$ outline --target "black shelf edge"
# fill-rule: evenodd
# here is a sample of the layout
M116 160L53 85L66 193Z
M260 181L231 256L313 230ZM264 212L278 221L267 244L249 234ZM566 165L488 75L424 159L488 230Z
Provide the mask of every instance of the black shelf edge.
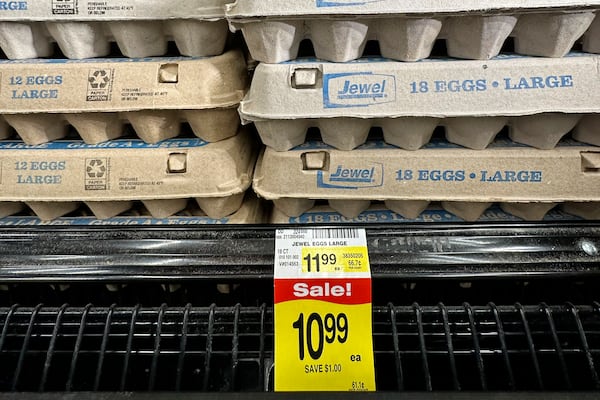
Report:
M316 400L335 400L356 399L379 400L473 400L512 400L516 399L533 400L590 400L599 398L597 393L581 392L449 392L423 393L397 393L393 392L385 393L380 392L366 393L341 393L337 392L321 393L312 392L286 393L261 392L255 393L187 393L151 392L147 393L137 392L107 393L103 392L97 393L64 393L10 393L0 394L0 399L11 400L151 400L159 399L172 400L240 400L279 399L303 400L309 397Z
M64 227L49 226L45 227L4 227L0 229L0 282L53 281L108 281L145 280L176 281L192 279L203 280L272 279L275 226L209 226L205 227L173 226ZM538 223L450 224L348 225L366 228L373 278L422 279L452 278L461 279L565 276L576 277L600 275L600 222L547 223Z

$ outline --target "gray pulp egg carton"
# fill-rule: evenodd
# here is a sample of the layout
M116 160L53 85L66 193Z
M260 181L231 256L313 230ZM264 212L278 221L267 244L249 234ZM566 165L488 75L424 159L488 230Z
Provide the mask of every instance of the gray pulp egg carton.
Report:
M359 1L349 0L331 1L325 0L239 0L227 6L227 17L233 30L242 30L253 58L261 62L276 63L296 59L302 39L311 39L317 58L337 62L344 62L362 57L367 40L377 40L383 57L406 61L413 61L428 58L437 39L445 39L449 57L469 59L488 59L498 55L508 37L514 37L515 51L520 54L551 57L562 57L572 49L576 41L583 37L583 50L592 53L600 53L600 20L597 16L600 5L600 1L544 0L521 1L517 0L469 1L451 0L429 1L393 0Z
M291 217L276 208L272 212L270 220L271 224L327 224L331 223L392 224L415 223L448 223L465 221L474 222L517 222L529 217L534 220L557 221L571 221L583 219L600 219L600 203L566 203L561 208L553 208L544 215L542 210L535 210L535 204L528 205L524 203L520 208L519 217L508 212L515 211L509 204L499 206L494 205L486 209L477 217L477 213L465 212L470 206L475 207L478 211L483 209L487 204L442 202L441 204L430 204L418 215L416 211L405 216L391 210L384 204L373 202L367 209L355 217L349 218L342 215L327 205L318 205L296 217ZM590 209L589 212L581 211L577 213L579 205ZM569 213L565 210L575 208L575 214ZM554 205L550 203L548 207ZM508 211L504 211L505 207Z
M444 142L432 142L419 151L402 150L381 141L370 141L353 151L341 151L319 142L308 142L288 152L279 152L267 147L259 158L253 181L253 188L260 197L273 201L278 210L291 217L297 217L311 209L317 200L326 200L331 208L348 218L353 218L369 208L372 201L383 201L387 208L407 218L415 218L425 210L431 201L442 201L446 210L466 220L476 220L493 203L501 203L505 212L530 220L540 219L558 203L582 203L581 207L569 206L571 210L597 215L600 199L600 148L582 145L573 141L566 141L554 149L542 151L508 141L498 140L488 148L477 152Z
M553 148L564 135L575 129L574 138L600 146L600 132L597 128L600 121L600 56L576 52L560 59L502 55L488 61L426 60L415 63L403 63L386 59L362 59L346 63L333 63L314 60L302 60L278 64L260 64L256 69L250 90L239 106L243 122L254 122L263 142L278 151L288 150L304 142L308 127L319 127L324 142L342 150L350 150L365 142L372 127L382 127L385 141L407 150L416 150L428 142L437 126L444 125L448 141L475 149L485 149L507 124L512 140L543 149Z
M73 126L86 143L95 144L122 136L126 122L130 124L142 140L152 143L179 136L182 122L188 122L195 134L204 140L214 142L237 134L240 120L236 109L247 88L247 73L245 60L241 52L236 50L215 57L201 58L94 59L85 61L47 60L0 61L0 139L7 139L12 133L11 126L27 144L38 144L62 138L67 135L69 126Z
M228 0L182 0L174 1L152 0L106 0L102 1L84 0L28 0L24 1L0 1L0 47L9 59L21 59L49 57L54 53L53 43L56 42L67 58L79 59L109 56L111 42L116 42L123 55L134 58L165 55L169 39L175 42L182 56L213 56L223 53L229 32L223 9Z
M214 219L222 218L232 214L240 208L244 195L250 184L256 157L256 144L251 135L243 131L234 137L214 143L208 143L198 139L171 139L152 146L139 140L116 140L104 145L88 145L78 141L60 141L34 146L29 146L17 141L0 141L0 218L20 212L25 205L32 209L43 220L53 219L70 213L78 208L81 201L85 203L99 219L109 218L130 209L133 201L141 201L154 218L165 218L186 208L189 199L195 199L205 214Z
M237 224L259 224L268 222L264 202L256 198L249 190L240 208L230 215L219 218L211 218L198 207L194 206L195 200L190 200L186 209L175 214L164 217L165 213L159 212L155 209L151 211L158 217L154 217L146 207L140 208L133 204L133 208L124 211L115 216L99 220L97 216L91 215L83 206L67 216L55 218L57 219L46 220L34 215L33 210L29 210L24 203L6 203L4 211L9 212L9 206L18 211L10 213L11 215L0 218L0 226L117 226L180 225L214 225ZM0 203L0 210L4 205ZM123 203L123 209L127 205Z

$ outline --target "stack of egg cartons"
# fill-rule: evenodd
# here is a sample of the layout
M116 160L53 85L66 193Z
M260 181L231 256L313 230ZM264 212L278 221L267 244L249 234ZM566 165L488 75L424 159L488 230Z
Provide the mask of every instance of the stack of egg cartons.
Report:
M267 148L258 160L253 187L260 196L275 201L274 222L396 221L421 216L421 220L441 220L457 216L465 220L516 218L539 220L555 207L560 218L565 212L585 218L600 219L600 147L600 95L600 39L600 1L549 0L437 1L381 0L298 0L239 0L227 8L230 26L243 32L253 58L263 62L256 69L251 89L239 108L243 119L254 122ZM361 58L368 40L377 40L382 58ZM296 59L303 39L311 40L316 58ZM305 142L307 128L319 127L322 140ZM447 46L443 56L431 57L432 48L442 38ZM369 140L373 126L382 130L384 140ZM427 211L433 204L442 209ZM485 214L494 203L495 212Z
M226 50L229 32L224 13L225 0L200 0L169 2L158 0L51 0L1 2L0 13L0 48L4 54L0 63L0 212L3 224L19 225L44 220L67 224L102 224L255 222L260 213L255 200L242 207L244 196L250 185L256 157L256 148L250 135L239 130L240 123L237 108L247 89L247 68L242 51ZM82 209L96 217L54 220ZM189 208L181 218L162 221ZM33 211L40 219L27 217ZM122 217L100 221L125 213Z

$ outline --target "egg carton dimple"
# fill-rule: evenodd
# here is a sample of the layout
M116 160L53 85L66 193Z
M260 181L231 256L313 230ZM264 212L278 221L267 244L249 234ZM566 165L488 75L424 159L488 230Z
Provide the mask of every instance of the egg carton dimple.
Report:
M0 121L0 139L6 139L11 135L8 127L12 127L26 144L35 145L61 139L68 135L70 125L76 130L86 144L97 144L121 137L126 133L126 124L131 124L137 136L145 142L151 144L179 136L181 132L181 123L187 122L196 136L208 142L214 142L226 139L235 135L239 127L239 117L235 108L225 108L221 109L193 110L150 110L123 112L54 114L5 114Z
M318 214L329 211L335 212L345 219L357 221L361 214L374 209L386 209L398 215L398 219L415 220L431 209L432 203L428 201L386 201L380 206L378 202L361 200L328 200L328 206L314 206L318 201L296 198L274 200L275 209L273 213L272 222L277 223L285 223L297 220L305 221L307 212ZM600 219L600 202L541 203L529 202L516 203L504 202L497 204L503 212L526 221L541 221L553 210L558 206L566 213L578 217L591 220ZM479 220L496 204L492 202L468 202L442 201L440 204L442 209L468 222L474 222Z
M423 117L409 117L374 119L344 118L255 121L255 125L264 144L278 151L287 151L305 142L307 132L310 127L318 127L324 143L341 150L352 150L367 142L370 130L374 127L382 128L384 140L388 143L406 150L417 150L429 143L437 126L445 126L446 138L449 142L473 149L485 149L493 142L500 131L509 126L509 136L512 141L541 149L553 149L570 132L574 130L574 139L585 143L600 145L600 114L584 115L572 114L546 113L537 115L514 117L460 117L443 119Z
M498 56L508 36L514 37L515 49L518 54L549 57L563 57L573 48L575 43L583 36L584 45L583 50L592 53L598 53L597 33L598 29L597 7L591 10L568 12L562 10L527 14L516 13L493 15L474 15L470 14L432 18L428 16L376 16L348 18L341 17L331 18L298 19L278 17L262 19L237 19L232 15L230 22L233 28L242 31L254 59L268 63L277 63L296 59L302 39L311 39L316 58L336 62L346 62L362 57L367 40L378 40L381 56L401 61L417 61L429 57L437 39L446 39L448 57L485 60Z

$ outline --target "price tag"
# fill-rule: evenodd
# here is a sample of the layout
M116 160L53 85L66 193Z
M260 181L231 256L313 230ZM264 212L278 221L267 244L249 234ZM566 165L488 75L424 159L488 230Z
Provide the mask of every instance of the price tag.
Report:
M275 391L375 391L375 383L372 328L371 279L365 229L341 228L337 229L279 229L276 235L274 311L275 316Z

